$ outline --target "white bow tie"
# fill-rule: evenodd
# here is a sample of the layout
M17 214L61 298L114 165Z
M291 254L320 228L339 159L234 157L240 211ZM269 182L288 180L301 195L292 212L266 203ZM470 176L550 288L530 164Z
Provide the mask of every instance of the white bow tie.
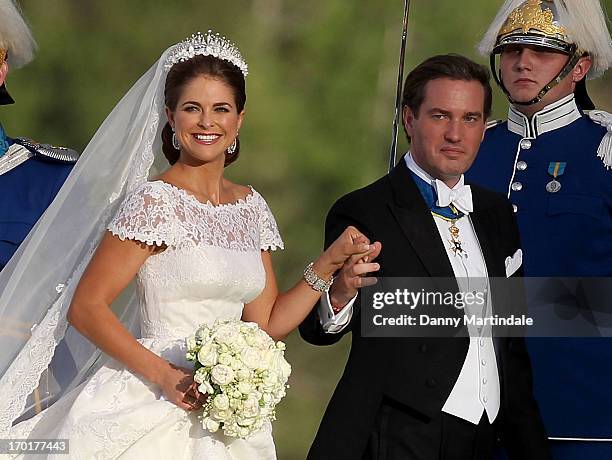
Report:
M473 206L471 189L469 185L463 185L455 189L451 189L443 182L437 179L433 182L437 193L437 206L442 207L447 207L452 203L457 209L465 214L470 214L473 210Z

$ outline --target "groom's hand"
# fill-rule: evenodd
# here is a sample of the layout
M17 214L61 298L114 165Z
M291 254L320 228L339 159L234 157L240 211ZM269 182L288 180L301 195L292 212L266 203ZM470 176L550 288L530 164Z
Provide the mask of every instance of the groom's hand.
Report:
M347 259L336 276L329 292L332 308L336 314L356 295L359 288L372 285L378 282L376 278L368 275L377 271L380 269L380 265L373 262L380 253L382 246L380 242L376 242L370 245L370 249L366 252L361 254L355 254ZM359 235L355 238L354 243L367 243L367 237Z
M367 237L362 234L358 229L352 226L348 226L336 240L332 242L329 246L314 263L313 268L316 274L325 279L329 279L342 268L351 257L362 258L371 253L373 248Z

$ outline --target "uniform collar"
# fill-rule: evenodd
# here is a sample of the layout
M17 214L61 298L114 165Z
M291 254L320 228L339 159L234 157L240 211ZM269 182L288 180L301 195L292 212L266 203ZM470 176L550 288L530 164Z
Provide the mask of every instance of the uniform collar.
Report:
M575 101L573 93L547 106L532 116L531 121L511 104L509 108L508 119L508 130L523 137L534 138L547 132L555 130L564 127L581 118L582 115Z
M0 123L0 158L8 150L10 146L13 142L11 140L6 134L2 125Z

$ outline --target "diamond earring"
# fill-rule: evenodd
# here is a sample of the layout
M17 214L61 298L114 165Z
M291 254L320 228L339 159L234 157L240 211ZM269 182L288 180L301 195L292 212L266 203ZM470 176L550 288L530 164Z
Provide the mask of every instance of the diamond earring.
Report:
M227 149L226 151L228 155L231 155L235 153L237 146L237 136L232 143Z
M180 143L179 143L175 133L173 129L172 140L172 145L176 150L180 150Z

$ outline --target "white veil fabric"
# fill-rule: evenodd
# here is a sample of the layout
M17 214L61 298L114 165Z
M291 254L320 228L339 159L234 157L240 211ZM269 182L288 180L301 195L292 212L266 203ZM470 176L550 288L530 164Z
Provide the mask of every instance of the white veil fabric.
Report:
M0 275L0 436L4 438L14 421L25 418L51 404L82 381L103 362L102 353L68 324L66 314L77 284L123 197L147 179L156 157L161 158L161 131L165 123L164 107L165 61L174 46L164 52L160 58L134 85L105 120L83 152L75 167L52 203ZM132 285L113 304L113 310L131 331L135 333L138 322L138 308L134 289Z

